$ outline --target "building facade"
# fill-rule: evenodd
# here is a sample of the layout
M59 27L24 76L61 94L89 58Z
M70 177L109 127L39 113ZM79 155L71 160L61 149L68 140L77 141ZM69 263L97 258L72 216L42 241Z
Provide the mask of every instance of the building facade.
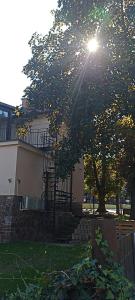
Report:
M0 103L0 188L0 242L8 241L12 239L22 239L22 231L28 221L38 219L34 229L36 232L40 226L40 231L47 232L45 221L48 222L50 216L52 231L54 231L57 221L57 217L62 214L71 215L81 215L81 204L83 197L83 163L77 164L72 174L63 181L57 178L55 173L55 154L53 148L54 139L51 138L49 134L49 122L45 114L40 114L29 121L27 133L24 135L17 135L16 124L14 116L14 112L15 108L4 103ZM25 235L24 233L23 238L25 240ZM41 219L43 220L39 226ZM20 224L20 218L22 223Z

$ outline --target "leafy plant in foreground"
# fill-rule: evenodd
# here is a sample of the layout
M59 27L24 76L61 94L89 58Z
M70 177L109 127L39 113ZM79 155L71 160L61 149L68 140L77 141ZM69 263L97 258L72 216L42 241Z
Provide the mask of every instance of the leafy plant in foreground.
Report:
M98 260L92 258L92 249L90 244L87 250L87 256L79 263L74 266L70 269L66 271L54 272L50 274L44 275L42 279L44 284L43 288L39 285L40 286L28 285L23 293L19 289L16 293L9 296L7 300L24 300L28 299L51 300L91 300L89 299L98 300L117 300L126 300L131 299L132 288L132 284L124 277L122 268L118 264L113 261L113 255L108 246L107 242L103 240L102 234L99 228L96 232L96 242L98 246L103 254L105 258L104 264L99 264Z

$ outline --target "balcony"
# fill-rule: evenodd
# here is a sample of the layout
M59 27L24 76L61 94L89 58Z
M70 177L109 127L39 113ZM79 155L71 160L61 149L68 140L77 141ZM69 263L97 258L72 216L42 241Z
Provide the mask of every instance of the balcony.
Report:
M30 130L30 131L27 135L18 137L18 139L24 142L34 146L34 147L39 148L48 148L52 147L52 145L54 141L54 139L50 137L49 131L47 128L46 130L42 130L38 131Z
M10 137L9 134L7 139L7 129L5 128L0 128L0 142L10 141L13 140L19 140L31 145L37 148L47 149L52 147L54 140L50 135L48 129L43 130L39 130L35 131L36 130L30 130L27 134L22 136L18 136L16 132L11 132Z

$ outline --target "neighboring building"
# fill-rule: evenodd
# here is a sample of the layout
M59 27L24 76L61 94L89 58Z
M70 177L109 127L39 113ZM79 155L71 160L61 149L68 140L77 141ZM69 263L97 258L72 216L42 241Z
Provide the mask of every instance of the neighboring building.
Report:
M43 239L44 234L47 230L46 223L54 231L58 221L56 216L69 215L73 214L76 215L81 215L81 204L83 197L83 163L77 164L71 175L64 181L56 179L55 168L55 154L52 145L56 141L49 136L49 122L45 114L39 114L29 122L29 130L25 136L17 136L16 129L16 124L14 114L15 107L0 102L0 241L7 241L13 239L26 239L29 235L25 236L23 229L25 226L26 231L30 231L30 224L26 227L26 223L33 222L37 222L38 225L32 225L35 231L40 230L42 231L42 237L38 231L35 239L41 238ZM50 223L48 221L50 217Z

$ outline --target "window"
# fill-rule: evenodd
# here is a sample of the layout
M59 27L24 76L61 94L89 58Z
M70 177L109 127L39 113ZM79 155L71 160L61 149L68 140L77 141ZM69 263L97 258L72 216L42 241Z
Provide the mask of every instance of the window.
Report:
M22 198L20 202L20 209L23 210L23 209L28 210L40 210L44 209L44 201L42 199L38 198L31 197L27 196L26 196L22 197Z
M1 116L7 118L8 118L8 112L0 109L0 118Z

